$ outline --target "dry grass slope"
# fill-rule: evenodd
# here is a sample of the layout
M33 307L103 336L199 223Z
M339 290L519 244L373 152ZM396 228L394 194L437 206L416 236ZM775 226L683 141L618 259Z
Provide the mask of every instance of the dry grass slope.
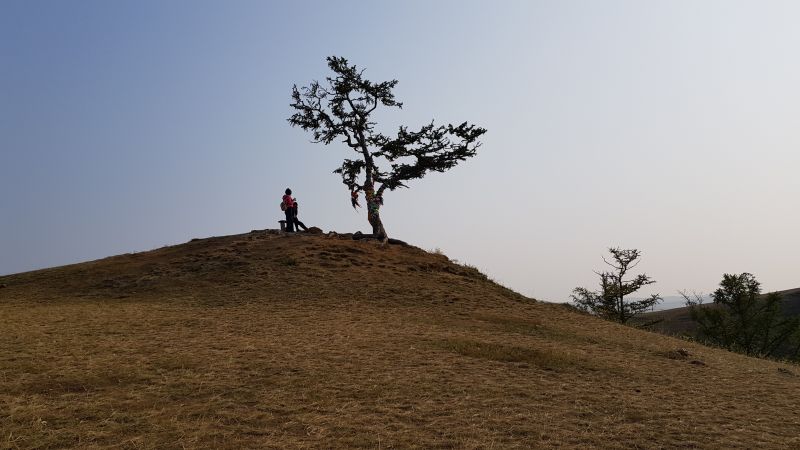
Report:
M800 370L795 366L754 359L600 321L560 306L532 301L493 283L476 271L418 249L315 236L289 236L255 233L193 241L179 246L0 278L0 442L0 448L631 448L800 448Z

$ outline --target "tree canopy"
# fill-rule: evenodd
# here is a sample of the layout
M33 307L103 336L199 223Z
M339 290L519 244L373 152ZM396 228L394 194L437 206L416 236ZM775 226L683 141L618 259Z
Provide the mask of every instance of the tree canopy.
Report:
M396 135L388 136L377 131L371 115L379 106L402 108L402 103L396 100L392 91L398 80L375 82L363 78L364 71L341 57L332 56L327 58L328 66L333 73L324 83L314 81L303 87L293 86L291 106L295 111L288 120L292 126L311 132L314 142L327 145L340 140L356 154L344 159L341 166L333 172L340 174L343 182L350 191L354 207L358 206L358 194L363 193L367 203L368 219L376 236L386 239L386 233L380 218L380 208L384 205L384 192L406 187L409 181L422 178L429 172L444 172L464 160L474 156L481 144L478 140L487 130L465 122L458 125L437 125L432 121L414 132L401 124Z
M761 286L753 274L747 273L740 274L724 274L718 288L711 295L713 304L705 304L699 295L690 298L686 293L682 293L690 309L691 318L698 323L700 338L710 343L747 354L759 356L774 356L780 349L782 354L796 358L800 349L800 342L791 349L785 349L793 338L800 338L800 316L788 316L782 313L781 298L777 293L761 294Z
M641 252L635 249L608 248L612 258L612 262L603 258L604 262L614 270L595 272L600 278L600 291L592 291L583 287L575 288L571 297L574 305L578 308L609 320L626 323L633 317L651 308L662 300L658 294L654 294L647 298L638 300L627 300L624 298L645 286L656 282L644 274L637 275L629 279L625 279L629 272L640 262Z

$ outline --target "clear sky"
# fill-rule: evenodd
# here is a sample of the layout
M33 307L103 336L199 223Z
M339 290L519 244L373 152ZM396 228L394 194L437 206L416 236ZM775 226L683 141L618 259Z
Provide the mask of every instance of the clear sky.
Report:
M375 81L398 78L396 93L405 108L378 116L386 132L403 123L415 128L433 119L444 123L470 121L488 129L478 155L445 174L434 173L386 196L382 215L389 234L477 266L495 279L529 296L563 302L576 285L594 286L606 247L640 248L645 256L640 268L658 281L651 291L673 296L680 289L710 292L725 273L752 271L768 290L800 288L800 3L792 1L411 1L407 2L91 1L4 0L0 12L0 275L182 243L190 239L277 227L282 190L293 187L304 223L338 231L368 230L365 213L351 210L348 191L333 171L348 152L343 145L316 146L302 130L288 127L290 87L327 76L324 57L337 54L366 69L365 76Z

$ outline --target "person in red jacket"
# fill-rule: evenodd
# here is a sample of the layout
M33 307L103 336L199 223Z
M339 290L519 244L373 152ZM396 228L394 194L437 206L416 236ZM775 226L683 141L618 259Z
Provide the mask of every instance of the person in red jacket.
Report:
M283 209L285 213L286 231L289 232L294 232L294 225L295 219L294 204L295 200L291 196L292 192L290 188L285 189L285 194L282 198L282 203Z

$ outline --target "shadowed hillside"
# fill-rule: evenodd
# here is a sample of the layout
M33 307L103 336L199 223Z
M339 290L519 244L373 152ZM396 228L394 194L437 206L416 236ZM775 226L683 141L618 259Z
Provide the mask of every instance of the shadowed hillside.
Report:
M800 446L800 410L797 406L800 377L799 367L755 359L601 321L559 305L537 302L493 283L477 271L419 249L317 235L281 235L261 232L200 240L157 250L0 278L0 442L4 448L355 448L788 448Z

